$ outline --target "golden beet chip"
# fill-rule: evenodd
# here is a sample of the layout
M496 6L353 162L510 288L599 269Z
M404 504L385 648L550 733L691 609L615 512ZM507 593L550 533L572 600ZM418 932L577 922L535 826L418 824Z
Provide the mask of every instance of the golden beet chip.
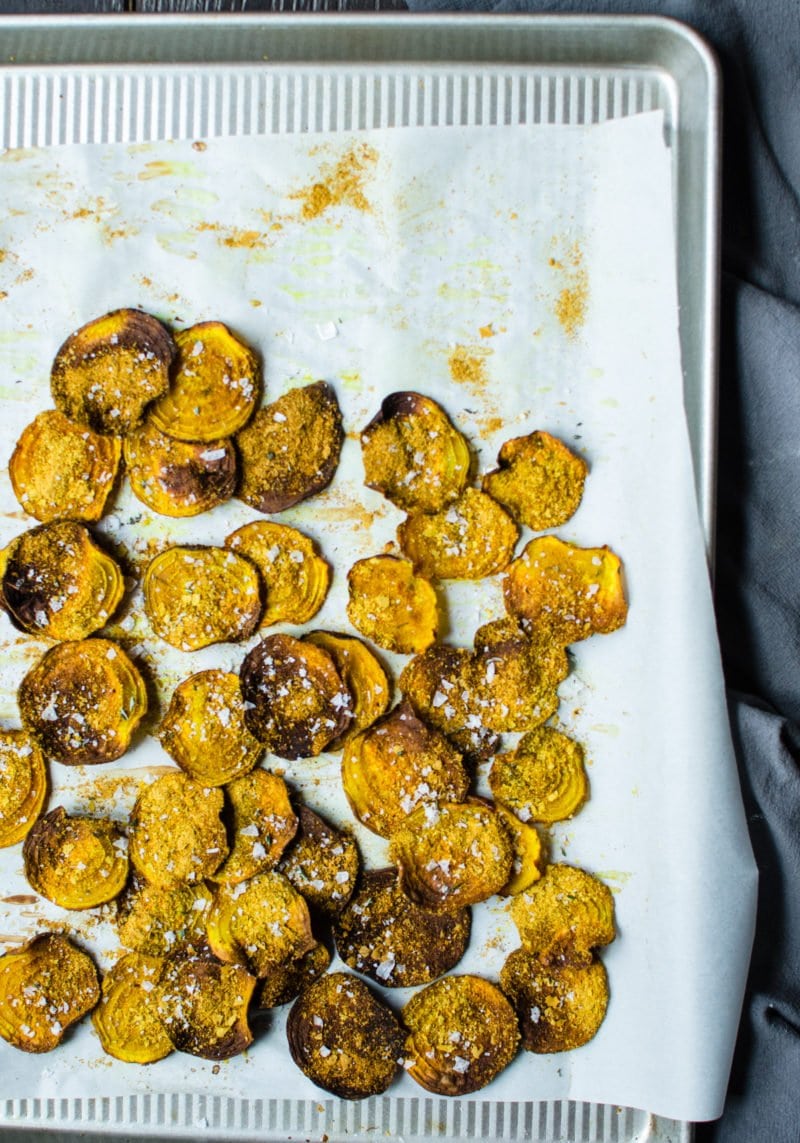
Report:
M156 994L158 1015L170 1041L176 1049L200 1057L215 1060L223 1060L239 1054L249 1047L253 1039L248 1020L248 1006L257 981L242 965L221 963L207 950L192 951L186 948L171 955L164 964Z
M168 887L183 882L194 882L214 874L228 854L226 830L220 818L223 807L223 795L221 789L201 787L181 772L164 774L142 790L131 813L130 824L130 857L135 869L154 885Z
M543 877L526 891L514 897L511 906L511 916L519 932L522 945L546 963L567 953L571 959L588 959L593 948L609 944L615 937L613 897L607 886L587 871L564 864L548 865Z
M627 616L627 604L624 592L621 560L608 548L582 548L564 542L551 534L530 541L521 555L510 566L504 585L506 607L528 630L542 632L565 646L595 634L608 634L623 625Z
M116 478L121 455L121 446L118 439L102 435L73 423L58 410L48 410L41 413L23 430L9 462L9 475L15 496L24 510L43 523L64 519L76 521L95 522L101 518Z
M212 907L207 918L207 939L211 951L223 962L243 964L254 976L266 976L271 970L301 957L315 945L307 903L283 875L268 870L247 881L233 885L222 885L217 889Z
M335 828L306 806L300 806L298 814L299 826L297 835L277 868L315 909L328 916L335 916L341 911L354 892L360 868L360 858L356 841L351 834Z
M290 803L286 784L280 777L261 769L257 769L229 783L226 793L232 820L230 827L231 850L223 864L213 876L214 881L231 885L244 881L275 866L297 830L298 822Z
M250 733L245 723L245 713L237 674L213 668L192 675L180 683L173 692L168 709L160 725L159 734L161 745L179 766L194 780L203 786L222 786L246 774L257 764L264 752L262 744Z
M571 518L579 506L588 469L586 463L558 439L543 431L537 431L526 436L508 440L502 445L498 458L498 469L483 477L483 489L506 507L516 521L538 532L561 526Z
M47 1052L58 1046L68 1028L79 1020L98 1003L100 991L97 969L90 956L61 934L45 933L38 935L20 948L0 956L0 1036L15 1047L30 1052Z
M168 517L191 517L206 512L230 499L235 489L237 468L235 451L232 442L226 438L200 442L186 442L173 439L156 427L151 419L126 437L123 444L125 463L132 490L137 498L155 512Z
M302 957L271 969L259 983L260 987L257 996L258 1008L267 1009L290 1003L311 983L327 972L331 962L331 955L324 943L317 943Z
M482 724L494 731L509 732L533 730L557 712L559 703L558 686L567 677L569 666L565 649L551 640L541 638L529 639L517 626L515 621L508 620L515 630L506 629L503 621L481 627L475 635L476 651L469 670L469 686L473 708L480 716Z
M226 547L248 558L257 567L266 588L266 603L260 625L264 627L280 623L303 624L313 618L325 601L330 584L331 568L320 554L314 541L295 528L269 521L254 521L238 529L226 538Z
M438 605L435 591L428 579L416 574L410 561L390 555L380 555L357 561L348 572L349 599L347 613L350 620L360 632L379 646L398 653L411 654L423 651L435 641L439 623Z
M584 751L580 744L552 727L543 726L526 734L511 753L495 756L489 776L489 785L496 799L513 809L523 821L531 820L547 824L568 819L578 811L588 797L588 782L584 765Z
M204 882L180 883L165 887L151 884L135 871L117 902L117 930L121 944L128 949L155 957L164 957L186 944L195 945L205 941L205 921L212 902L212 894Z
M124 591L124 577L116 561L100 548L83 525L69 521L58 521L38 526L11 541L5 553L5 565L2 580L2 601L12 618L25 632L58 640L83 639L102 627L120 604Z
M345 687L330 654L322 648L288 635L272 635L264 638L251 649L240 668L241 690L245 706L245 720L250 731L272 752L285 759L315 757L346 730L352 718L352 697Z
M262 590L257 569L246 559L220 547L170 547L148 563L143 582L145 611L156 634L173 646L183 651L193 651L217 642L235 642L247 639L257 628L262 612Z
M25 674L17 694L22 723L47 756L68 765L99 764L115 760L125 753L147 708L147 694L144 681L138 670L122 649L108 639L93 638L74 642L64 642L53 647Z
M483 761L495 752L499 743L499 736L488 724L490 718L496 719L497 713L489 709L481 691L477 685L483 676L481 671L476 671L475 656L467 649L435 644L406 664L400 675L398 684L401 691L420 717L447 736L467 758Z
M477 975L447 976L429 985L412 997L403 1010L402 1019L408 1031L404 1052L406 1069L412 1078L425 1089L438 1095L462 1096L483 1088L500 1074L516 1055L520 1039L517 1019L509 1001L495 985Z
M545 965L529 950L520 948L510 954L501 970L500 979L501 988L511 1001L517 1013L522 1034L522 1045L526 1050L537 1053L556 1053L581 1047L594 1037L605 1017L608 1001L608 982L604 965L595 957L587 963L572 964L567 961Z
M306 386L292 389L271 404L258 410L249 425L238 433L236 440L241 462L241 473L238 495L245 503L264 513L277 513L319 492L329 484L336 470L344 437L341 414L334 391L327 383L320 381Z
M403 552L413 563L419 573L432 579L478 580L504 570L510 563L519 534L516 524L501 506L484 492L469 488L456 500L432 514L416 512L408 516L397 528L398 543Z
M512 896L525 890L541 877L546 862L541 839L535 826L523 821L501 804L497 802L495 809L504 823L510 836L514 855L510 879L499 892L504 896Z
M99 433L123 435L139 424L148 405L168 390L170 366L175 353L175 345L168 331L155 317L134 309L120 309L89 322L68 337L58 351L51 370L51 391L56 407L75 423L87 426Z
M163 1059L174 1049L159 1016L154 1000L163 963L162 959L129 952L115 962L102 979L102 998L92 1014L92 1022L105 1052L114 1057L128 1063L147 1064Z
M452 969L462 957L468 944L471 926L471 911L466 908L443 914L435 914L414 905L398 886L396 870L388 868L364 872L357 891L334 922L333 928L338 954L347 965L386 987L404 987L425 984Z
M390 837L390 858L398 867L399 882L403 890L415 904L434 912L448 912L483 901L502 890L511 875L514 852L508 829L495 811L483 803L473 802L466 804L447 803L422 805L404 820Z
M373 832L388 837L419 804L443 801L459 802L467 795L469 778L462 764L461 755L440 732L428 726L416 716L411 705L405 701L368 729L347 743L342 758L342 783L354 816Z
M48 786L46 766L41 752L34 739L22 730L0 729L0 848L14 845L23 839L32 827L44 805Z
M342 1099L362 1099L385 1092L396 1075L403 1044L403 1032L395 1015L361 980L349 974L338 972L324 975L304 989L290 1011L287 1024L288 1044L293 1061L314 1084Z
M190 442L211 442L233 435L247 423L261 396L261 370L256 354L221 322L208 320L178 332L175 337L177 355L170 388L153 406L150 417L156 428L178 440Z
M305 640L323 648L330 654L353 701L353 719L345 733L330 744L329 749L338 750L351 741L356 735L369 726L386 711L391 700L392 691L389 676L376 656L364 642L354 636L320 630L305 635Z
M38 820L26 837L23 847L23 861L26 878L35 891L61 907L69 909L88 909L112 900L121 892L127 879L129 867L126 838L117 824L105 818L92 818L68 815L63 807L59 806Z
M379 413L360 435L366 485L380 492L402 510L418 512L435 512L460 495L469 480L470 452L466 439L453 425L442 408L434 400L414 392L397 392L384 399Z

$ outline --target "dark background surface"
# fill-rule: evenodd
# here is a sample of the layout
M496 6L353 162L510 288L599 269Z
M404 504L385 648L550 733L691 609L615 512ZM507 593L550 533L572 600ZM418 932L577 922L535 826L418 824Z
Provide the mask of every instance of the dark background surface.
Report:
M419 11L451 10L660 14L684 20L707 38L720 57L724 78L723 272L716 605L733 729L753 844L760 871L758 933L725 1114L718 1123L697 1127L698 1143L800 1143L800 427L800 0L543 0L408 0L408 8ZM141 12L270 12L396 11L407 8L403 0L40 0L28 4L0 0L0 13Z

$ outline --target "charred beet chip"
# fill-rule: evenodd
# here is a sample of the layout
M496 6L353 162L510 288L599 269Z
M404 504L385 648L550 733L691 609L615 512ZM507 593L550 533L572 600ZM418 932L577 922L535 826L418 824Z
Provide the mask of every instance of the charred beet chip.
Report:
M18 701L22 723L47 756L68 765L99 764L115 760L126 752L136 729L147 709L147 693L140 673L122 649L109 640L94 638L75 642L66 642L51 648L25 676L19 688Z
M176 1049L200 1057L215 1060L223 1060L239 1054L249 1047L253 1039L248 1020L248 1006L257 981L242 965L221 963L207 950L194 951L186 949L175 953L165 961L156 991L158 1015L170 1041Z
M595 634L607 634L622 626L627 619L627 603L624 592L621 560L608 548L583 548L564 542L551 534L530 541L521 555L510 565L504 585L506 607L521 623L527 631L541 633L565 646Z
M454 745L469 759L484 760L495 752L499 744L499 735L488 725L491 713L482 701L483 696L477 686L480 676L476 669L475 656L467 649L435 644L406 664L399 677L400 690L420 717L447 736Z
M522 1033L522 1045L526 1050L537 1053L556 1053L581 1047L593 1038L603 1021L608 1006L608 983L605 969L600 959L594 958L585 963L571 963L567 960L544 965L530 950L520 948L510 954L501 970L500 979L501 988L511 1001L517 1013Z
M9 462L9 475L15 496L24 510L43 523L64 519L76 521L94 522L100 519L114 485L121 457L121 445L118 439L96 433L72 422L58 410L49 410L39 414L22 432Z
M208 320L176 333L177 358L169 391L156 402L151 411L151 419L156 428L178 440L190 442L213 442L232 435L244 426L250 418L261 396L261 370L257 355L221 322Z
M520 1038L517 1019L511 1004L497 987L483 978L473 975L448 976L431 984L411 998L402 1013L402 1020L408 1030L404 1051L406 1068L410 1076L425 1089L438 1095L462 1096L485 1087L509 1064L516 1054Z
M175 352L175 343L166 328L153 316L134 309L120 309L89 322L71 335L58 350L51 372L51 391L56 407L72 421L104 434L124 435L140 423L149 404L168 390L170 368Z
M238 496L251 507L268 514L280 512L324 489L330 483L336 470L344 437L341 414L334 391L326 382L319 382L291 390L256 413L249 425L237 434L236 441L241 459L241 472Z
M126 882L129 868L126 839L118 826L107 818L92 818L68 815L63 807L59 806L38 820L26 838L23 847L23 861L26 878L35 891L61 907L69 909L88 909L112 900L120 893Z
M335 828L306 806L301 806L298 813L299 823L298 833L278 868L313 907L329 917L338 914L350 898L355 888L360 868L360 858L356 841L349 833Z
M12 540L0 557L2 568L2 602L12 618L22 630L32 634L58 640L83 639L101 628L117 609L124 593L124 577L117 563L94 542L90 533L83 525L69 521L58 521L36 527Z
M209 948L223 962L244 964L254 976L260 977L305 955L316 943L311 931L311 921L306 901L280 873L267 871L245 882L218 887L207 920L206 929Z
M401 703L387 715L347 744L342 757L342 783L353 813L370 830L387 838L419 804L442 801L460 802L467 794L469 780L459 753L440 732L429 727L417 717L409 703Z
M345 686L330 654L321 647L288 635L273 635L265 638L247 654L240 671L241 691L245 706L245 719L250 732L273 753L290 760L317 756L347 729L352 719L352 697Z
M414 512L398 527L397 536L401 550L413 563L419 573L432 579L479 580L504 570L511 561L519 534L517 526L501 506L484 492L469 488L459 498L435 513Z
M247 639L257 628L263 610L262 589L257 569L250 561L222 548L175 546L163 551L148 564L143 581L145 611L157 635L179 650L193 651L218 642L237 642Z
M264 752L263 746L247 729L238 675L213 668L185 678L175 689L159 730L160 743L165 750L189 777L205 786L222 786L246 774L258 763Z
M165 1057L174 1049L157 1012L153 998L163 965L163 959L129 952L115 962L105 975L102 982L102 996L92 1015L92 1022L105 1053L125 1062L141 1064L153 1063Z
M343 747L387 710L392 694L389 676L375 655L363 641L351 635L318 630L305 635L305 640L323 648L330 654L353 701L353 719L345 733L330 744L328 749L337 750Z
M483 489L505 506L517 522L537 531L556 528L567 522L576 511L582 498L587 469L586 463L558 439L543 431L536 431L527 436L511 439L503 444L498 457L499 468L483 477Z
M381 647L402 654L411 654L423 651L435 641L439 623L438 605L435 590L429 581L416 573L410 561L390 555L380 555L357 561L348 572L349 600L346 611L351 622L361 633Z
M225 547L248 558L258 569L266 590L266 603L260 626L264 627L280 623L304 624L312 618L325 602L330 584L331 569L319 552L314 541L295 528L269 521L254 521L238 529L226 538Z
M212 902L212 894L204 882L180 883L165 887L150 884L140 875L134 872L127 886L117 900L117 930L121 944L126 948L155 957L164 957L186 944L196 945L205 941L205 921Z
M135 869L154 885L168 887L183 882L194 882L213 875L227 856L228 846L226 831L220 817L223 807L223 795L221 789L201 787L181 772L163 774L141 792L132 811L130 821L130 858Z
M68 1028L79 1020L97 1004L100 994L98 972L90 956L61 934L46 933L38 935L22 947L0 957L0 1036L15 1047L32 1053L47 1052L58 1046Z
M206 512L230 499L235 489L237 468L235 451L231 441L224 438L203 443L178 441L166 435L150 420L125 438L123 445L126 468L134 495L153 511L168 517L191 517Z
M291 1003L308 985L328 971L331 961L331 955L324 943L317 943L302 957L271 969L261 981L257 997L258 1008L267 1009Z
M466 439L453 425L442 408L434 400L414 392L397 392L384 399L379 413L361 434L362 453L367 486L380 492L401 509L411 512L436 512L460 495L469 480L470 454Z
M367 985L352 975L337 972L324 975L304 989L290 1011L287 1024L288 1045L294 1062L307 1077L319 1087L343 1099L362 1099L385 1092L396 1075L403 1044L403 1031L392 1011L374 995Z
M223 864L213 876L214 881L230 885L239 883L275 866L297 830L298 820L291 806L285 782L279 777L262 769L257 769L229 783L225 790L231 819L229 833L231 841L231 851Z
M545 964L567 955L573 960L591 960L591 949L609 944L615 937L613 896L607 886L597 878L582 869L564 864L549 865L543 877L527 890L515 897L511 905L511 916L519 932L522 945L537 956Z
M466 908L438 915L422 909L413 904L398 886L396 870L387 868L364 872L357 891L340 915L335 919L333 928L338 953L348 966L386 987L407 987L428 983L453 968L463 956L469 941L471 922L470 910Z
M33 738L23 730L0 729L0 848L14 845L23 839L35 823L46 799L48 786L46 765L40 749Z
M523 819L549 824L571 818L584 803L588 795L588 781L584 765L584 751L580 744L553 727L543 726L524 735L513 752L495 757L489 777L489 785L496 799L510 807Z
M512 873L513 847L507 828L492 808L478 801L466 804L449 803L422 805L404 820L390 837L390 857L398 868L401 888L414 903L432 912L449 912L480 902L501 891Z

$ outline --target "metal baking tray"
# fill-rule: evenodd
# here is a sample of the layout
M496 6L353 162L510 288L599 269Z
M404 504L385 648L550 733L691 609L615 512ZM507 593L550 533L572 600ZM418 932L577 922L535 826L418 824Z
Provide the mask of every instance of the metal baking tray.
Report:
M715 60L703 41L681 23L653 17L305 15L7 18L0 24L0 147L29 147L81 142L127 142L233 134L297 132L411 125L546 123L579 125L661 108L674 162L676 248L685 405L695 467L699 510L711 559L714 521L718 275L719 78ZM353 1104L328 1098L308 1102L273 1098L244 1100L176 1092L170 1095L129 1095L98 1098L0 1098L0 1129L8 1139L103 1137L126 1139L324 1140L405 1139L605 1143L613 1141L688 1143L692 1126L628 1108L567 1101L480 1102L431 1098L375 1098Z

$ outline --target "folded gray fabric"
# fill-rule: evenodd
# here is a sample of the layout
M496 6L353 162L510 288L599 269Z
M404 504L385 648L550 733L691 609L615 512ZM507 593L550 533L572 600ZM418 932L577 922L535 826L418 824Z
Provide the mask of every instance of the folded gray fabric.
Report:
M800 84L800 4L793 0L597 0L581 4L554 0L408 0L411 10L651 14L678 18L697 29L717 51L724 75L723 291L716 594L718 622L736 746L753 845L760 872L758 927L748 991L723 1119L696 1129L702 1143L797 1143L800 1138L797 1085L800 1074L800 117L797 113Z

